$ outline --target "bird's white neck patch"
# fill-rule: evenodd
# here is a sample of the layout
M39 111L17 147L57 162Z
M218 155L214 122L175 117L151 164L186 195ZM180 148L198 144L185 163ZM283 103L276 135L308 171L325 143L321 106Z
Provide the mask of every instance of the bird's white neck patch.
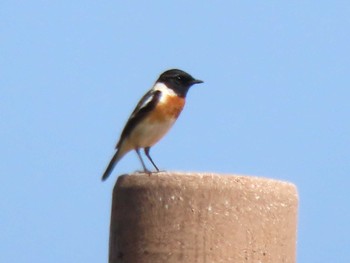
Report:
M158 82L154 85L153 90L157 90L161 91L163 97L164 95L167 96L177 96L177 94L171 89L167 87L164 83Z

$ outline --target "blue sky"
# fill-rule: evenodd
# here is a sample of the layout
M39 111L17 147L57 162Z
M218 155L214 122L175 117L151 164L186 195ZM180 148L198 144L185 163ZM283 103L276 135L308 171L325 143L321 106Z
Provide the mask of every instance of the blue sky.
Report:
M0 167L0 262L107 262L111 192L117 176L141 168L136 154L130 153L120 162L109 180L102 184L100 178L113 152L113 148L128 117L138 100L152 85L162 71L171 68L180 68L206 82L190 89L185 109L171 132L152 149L152 157L161 169L187 171L205 171L222 173L254 175L292 182L297 185L300 197L298 240L298 262L349 262L350 232L349 196L350 172L350 90L349 72L350 64L350 3L345 1L223 1L217 4L207 1L164 1L119 3L115 1L2 1L0 8L0 86L1 92L0 115L1 160Z

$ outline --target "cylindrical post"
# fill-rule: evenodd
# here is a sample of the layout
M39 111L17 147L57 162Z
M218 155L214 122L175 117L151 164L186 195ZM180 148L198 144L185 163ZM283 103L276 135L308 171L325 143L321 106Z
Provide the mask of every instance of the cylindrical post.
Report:
M292 184L269 179L245 176L189 173L181 173L164 172L151 174L135 174L120 176L113 191L112 209L110 230L109 263L170 263L177 262L196 263L213 262L217 263L232 262L294 263L296 256L296 235L298 199L296 187Z

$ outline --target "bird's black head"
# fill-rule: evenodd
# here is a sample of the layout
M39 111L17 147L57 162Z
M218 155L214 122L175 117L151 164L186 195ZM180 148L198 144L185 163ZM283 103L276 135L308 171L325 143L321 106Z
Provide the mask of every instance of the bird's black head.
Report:
M165 71L161 74L157 81L157 82L164 83L167 87L172 89L178 95L182 97L185 97L190 87L195 84L203 83L203 81L195 79L189 74L181 70L177 69L173 69Z

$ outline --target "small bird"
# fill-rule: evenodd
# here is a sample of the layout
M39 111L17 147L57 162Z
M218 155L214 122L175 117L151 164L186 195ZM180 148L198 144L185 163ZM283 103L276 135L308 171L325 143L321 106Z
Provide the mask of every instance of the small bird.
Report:
M102 177L102 181L106 180L120 159L131 150L135 150L140 160L145 172L150 172L146 167L139 150L143 148L145 154L157 171L160 171L150 156L150 148L160 140L170 129L180 114L185 104L185 97L190 87L195 84L203 83L203 81L193 78L190 74L178 69L171 69L162 73L154 85L141 99L129 118L122 132L119 140L116 146L116 151Z

